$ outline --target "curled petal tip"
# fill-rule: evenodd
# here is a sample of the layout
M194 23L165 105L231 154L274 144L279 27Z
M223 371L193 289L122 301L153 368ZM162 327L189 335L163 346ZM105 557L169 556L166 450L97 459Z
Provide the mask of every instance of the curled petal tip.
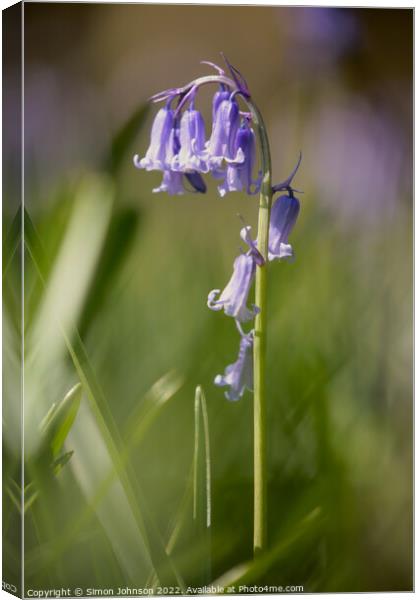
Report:
M214 289L208 294L207 305L211 310L220 310L223 308L223 304L215 300L216 296L220 294L221 290L219 289Z

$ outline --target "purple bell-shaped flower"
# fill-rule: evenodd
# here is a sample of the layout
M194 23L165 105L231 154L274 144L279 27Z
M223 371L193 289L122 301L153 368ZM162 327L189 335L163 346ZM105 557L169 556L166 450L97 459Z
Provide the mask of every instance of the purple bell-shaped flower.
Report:
M248 321L254 318L259 312L259 308L252 304L251 310L247 306L248 296L255 274L256 265L254 257L250 254L241 254L235 259L233 273L230 280L221 294L219 289L212 290L209 294L207 304L210 309L215 311L224 309L225 314L234 318L240 322ZM218 300L215 299L219 293L220 295Z
M173 143L171 136L174 126L174 110L170 108L170 100L166 105L159 110L153 122L149 147L144 158L140 159L138 155L135 155L133 160L136 167L146 169L147 171L154 170L163 170L171 168L170 162L172 157L172 147Z
M213 123L211 136L206 145L206 149L208 157L208 165L210 170L218 176L221 176L221 168L223 161L232 160L238 163L243 162L244 158L243 151L239 148L234 155L234 144L236 136L240 123L240 117L239 106L235 99L230 97L229 99L222 99L218 104Z
M253 172L255 164L256 153L255 134L246 119L236 133L233 149L233 155L241 151L245 159L239 163L229 159L225 174L223 183L217 188L222 198L226 193L245 190L247 194L255 194L259 191L262 177L261 172L256 180L253 179Z
M253 387L253 333L241 336L238 358L235 363L228 366L225 370L224 375L217 375L214 381L215 385L220 386L230 386L229 390L225 392L225 397L231 401L236 401L240 399L246 389L252 391Z
M288 238L296 222L300 209L300 204L298 199L291 193L288 195L282 195L274 202L271 210L269 230L268 253L268 259L271 261L276 259L289 258L293 256L293 251L292 247L288 242Z
M190 106L184 113L181 119L180 128L180 149L172 164L172 168L177 171L188 172L192 172L196 171L205 173L209 171L207 163L205 148L206 143L205 124L202 116L200 112L194 108L194 104L192 101Z
M184 176L195 192L206 193L206 185L200 174L195 171L185 173L171 169L164 169L162 184L157 188L153 189L153 193L165 192L171 195L179 195L184 194L186 190L184 184ZM167 157L168 161L172 165L176 162L180 149L179 130L175 123L170 134L168 142Z

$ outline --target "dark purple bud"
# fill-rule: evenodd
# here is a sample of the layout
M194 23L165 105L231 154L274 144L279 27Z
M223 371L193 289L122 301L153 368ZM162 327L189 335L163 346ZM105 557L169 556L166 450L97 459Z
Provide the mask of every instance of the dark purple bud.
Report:
M207 189L205 182L201 175L197 172L193 172L191 173L186 173L184 174L187 179L196 192L202 193L206 193Z

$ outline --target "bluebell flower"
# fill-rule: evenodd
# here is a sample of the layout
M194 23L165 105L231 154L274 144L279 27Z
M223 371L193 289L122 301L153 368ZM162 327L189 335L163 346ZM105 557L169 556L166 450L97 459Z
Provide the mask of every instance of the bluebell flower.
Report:
M185 189L183 183L183 173L169 170L165 170L163 173L163 178L161 183L159 187L152 189L153 193L165 192L171 195L180 195L185 193Z
M153 189L153 193L165 192L171 195L179 195L184 194L186 190L184 184L184 175L195 191L202 193L206 192L206 185L200 174L194 171L187 173L177 171L172 168L165 168L163 171L163 178L160 186ZM177 119L175 119L167 140L166 155L165 163L172 167L176 161L181 148L180 139L180 130L178 126Z
M159 110L153 122L149 147L144 158L140 159L138 155L134 155L134 165L138 168L143 168L148 171L153 170L163 170L171 168L171 161L173 157L173 140L174 118L174 110L170 108L170 100L166 105Z
M262 255L259 251L257 247L257 240L253 240L251 234L251 226L246 226L241 229L240 236L241 238L249 247L247 254L252 256L254 261L257 265L262 266L266 263Z
M205 150L206 141L205 126L204 120L200 112L194 108L194 104L192 101L190 106L184 113L181 119L179 135L180 145L179 151L172 162L172 169L177 171L188 172L208 172L208 169Z
M222 175L220 170L223 161L232 160L238 163L244 161L244 154L240 147L234 155L234 144L236 136L240 123L240 115L239 106L232 94L228 99L222 99L218 104L213 121L212 133L206 145L206 149L208 154L208 161L209 169L218 176Z
M232 152L234 156L241 151L245 159L237 163L234 159L227 159L228 165L226 169L224 182L217 188L221 197L229 192L245 190L248 195L256 194L259 190L261 183L261 172L256 180L253 179L253 172L255 164L256 152L255 135L253 130L250 126L246 118L242 125L237 131L234 142Z
M228 400L235 401L240 400L246 388L252 392L253 386L253 333L241 336L238 358L235 363L231 364L225 370L224 375L217 375L213 383L219 386L230 386L229 390L225 392L225 396Z
M225 314L234 318L240 322L248 321L254 318L259 312L259 308L252 304L250 310L247 306L249 291L255 275L256 265L254 257L250 254L241 254L234 260L233 273L229 282L221 294L219 289L212 290L208 296L207 306L212 310L220 310L224 309ZM216 298L219 293L221 295L217 301Z
M293 250L291 246L288 242L288 238L299 214L300 204L298 200L294 196L292 192L288 195L281 195L274 203L271 210L269 230L268 253L268 259L271 261L275 259L289 258L293 256Z
M230 91L225 89L222 86L221 89L216 92L213 97L212 106L212 119L214 123L216 117L217 111L222 101L227 100L229 100L231 93Z

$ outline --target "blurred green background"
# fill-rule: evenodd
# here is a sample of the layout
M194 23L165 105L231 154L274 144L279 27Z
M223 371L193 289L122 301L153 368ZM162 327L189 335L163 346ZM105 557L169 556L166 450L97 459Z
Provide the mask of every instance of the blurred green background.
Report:
M412 590L412 10L65 4L25 4L25 485L25 588L105 588L198 585L214 582L304 586L305 592ZM212 379L236 359L238 336L233 322L205 307L208 291L225 286L240 244L238 212L256 229L256 198L236 193L220 200L214 182L208 181L208 194L173 197L151 193L162 175L135 170L131 155L146 153L155 106L147 108L147 98L165 88L182 85L209 70L199 60L220 61L220 50L242 71L267 124L272 148L274 183L288 176L301 149L304 157L294 185L303 190L301 214L291 239L297 261L270 265L268 330L269 492L269 551L252 563L252 395L248 392L238 403L229 403ZM18 560L19 485L19 251L19 200L12 192L14 138L6 136L4 228L5 234L4 304L5 364L4 455L7 462L4 531L7 555ZM206 527L205 453L201 398L194 416L194 392L199 383L204 388L208 415L211 470L211 527ZM209 125L211 90L201 94L199 104ZM197 491L198 513L193 520L193 489ZM5 62L6 85L13 61ZM193 478L194 447L198 466Z

